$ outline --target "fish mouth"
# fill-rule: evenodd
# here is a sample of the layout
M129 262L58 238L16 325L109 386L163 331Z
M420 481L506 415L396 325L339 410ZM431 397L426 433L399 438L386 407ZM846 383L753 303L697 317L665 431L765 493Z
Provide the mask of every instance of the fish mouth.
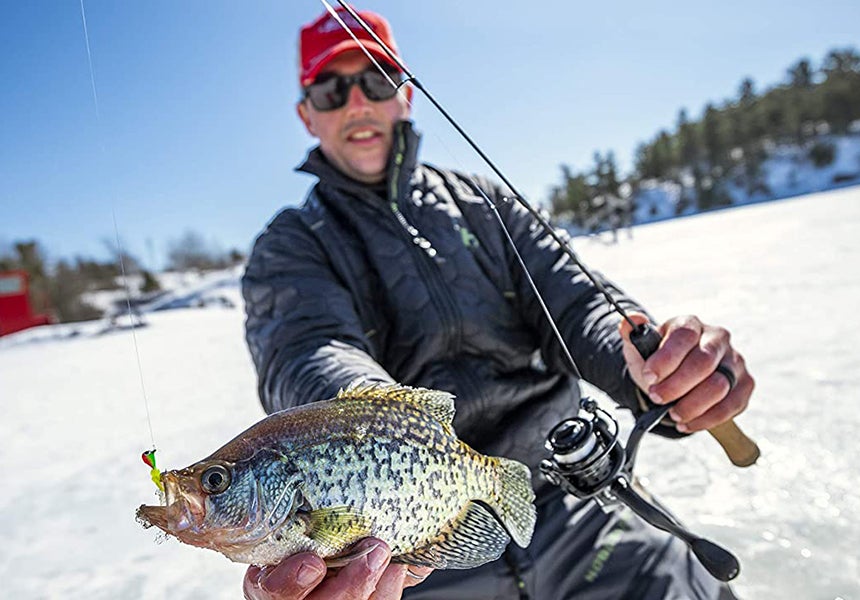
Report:
M149 528L154 526L169 533L169 529L167 513L167 507L163 506L159 506L141 505L136 512L136 519L144 528Z
M205 515L205 509L204 500L197 495L183 490L179 476L175 471L162 473L162 480L165 490L165 504L157 506L141 505L138 509L136 515L139 522L146 528L154 526L169 534L184 538L189 534L193 535L200 533Z

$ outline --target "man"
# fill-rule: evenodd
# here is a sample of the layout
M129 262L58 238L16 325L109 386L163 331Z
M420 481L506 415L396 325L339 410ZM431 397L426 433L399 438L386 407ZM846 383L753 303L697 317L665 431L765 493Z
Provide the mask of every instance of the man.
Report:
M281 211L257 240L242 283L247 313L247 340L258 372L260 399L268 412L331 397L355 381L385 382L448 390L456 395L455 428L461 438L480 452L517 459L531 466L539 520L529 549L509 548L502 559L469 571L434 571L389 564L391 551L379 539L360 542L371 552L335 573L327 573L321 558L303 553L269 569L249 568L244 583L248 599L308 599L485 598L731 598L690 555L683 544L622 511L608 515L588 502L574 502L538 476L545 436L553 425L574 413L580 396L572 368L565 361L549 324L477 186L495 201L584 377L635 412L643 410L640 389L658 404L681 399L656 431L673 437L712 427L744 411L754 385L741 356L730 344L728 332L691 317L675 317L659 326L665 343L646 363L625 339L628 329L579 270L516 203L503 203L504 191L487 182L416 162L418 138L410 125L410 105L377 70L360 46L327 13L302 29L300 37L300 79L305 93L296 109L308 132L320 141L300 169L320 178L302 207ZM392 79L401 77L381 47L345 13L339 14ZM376 14L360 13L382 40L397 51L388 23ZM642 309L609 281L605 283L640 323L647 320ZM716 368L721 365L735 373L735 387Z

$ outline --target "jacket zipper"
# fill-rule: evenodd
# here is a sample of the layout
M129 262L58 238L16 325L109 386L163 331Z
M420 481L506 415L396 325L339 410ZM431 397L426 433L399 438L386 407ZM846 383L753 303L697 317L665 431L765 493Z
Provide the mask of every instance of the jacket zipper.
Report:
M447 361L461 396L473 398L475 406L472 410L481 410L488 404L483 389L477 382L471 371L460 363L457 358L462 345L461 315L452 295L445 284L440 279L438 267L432 264L437 253L430 242L420 235L419 230L412 225L401 211L397 202L397 184L393 183L390 189L390 208L396 219L412 239L413 245L421 249L425 255L416 260L419 271L430 292L433 303L439 310L446 336L446 341L449 353L455 359ZM392 173L394 182L398 182L402 160L402 146L398 144L398 151L395 156L395 167ZM515 580L521 593L520 597L529 600L529 595L522 595L524 589L522 579L517 575Z
M398 195L398 186L401 175L401 170L405 157L405 140L402 133L397 136L394 160L389 189L389 204L392 214L403 230L408 235L413 247L417 248L422 256L416 262L420 273L427 286L433 300L439 311L447 340L448 349L454 353L459 352L461 344L460 320L459 311L445 285L440 279L438 266L429 264L436 261L437 252L429 240L420 234L419 230L410 223L400 209L397 201Z

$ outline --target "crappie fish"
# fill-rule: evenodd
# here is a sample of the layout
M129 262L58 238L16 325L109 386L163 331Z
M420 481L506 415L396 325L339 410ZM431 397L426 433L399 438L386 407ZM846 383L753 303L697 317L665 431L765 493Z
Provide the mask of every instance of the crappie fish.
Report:
M453 396L445 392L397 386L363 386L340 392L335 399L316 402L269 415L208 457L184 469L164 472L165 506L141 506L136 513L144 526L155 526L185 543L218 551L234 561L261 565L274 564L291 555L312 550L333 564L351 558L351 545L368 535L382 539L391 547L394 561L440 569L468 569L498 558L512 538L521 548L529 545L536 519L529 469L518 461L479 454L457 438L452 426L454 410Z

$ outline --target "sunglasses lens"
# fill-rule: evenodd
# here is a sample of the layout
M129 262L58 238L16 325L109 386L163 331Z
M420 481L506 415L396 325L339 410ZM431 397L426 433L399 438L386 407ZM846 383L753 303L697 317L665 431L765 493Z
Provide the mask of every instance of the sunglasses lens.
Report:
M349 89L349 85L341 76L335 76L323 80L319 80L306 87L306 94L315 108L320 111L327 111L334 110L343 106L346 102Z
M376 101L381 101L390 99L396 94L397 90L385 76L378 71L366 71L361 74L360 83L362 91L369 100ZM390 78L396 83L399 82L400 76L396 75Z
M330 74L326 74L305 88L305 93L316 110L321 111L329 111L339 109L346 104L351 86L358 83L364 95L371 101L382 101L387 100L395 96L397 90L383 74L376 70L368 70L354 75L346 76ZM400 73L389 73L389 77L397 84L401 79Z

